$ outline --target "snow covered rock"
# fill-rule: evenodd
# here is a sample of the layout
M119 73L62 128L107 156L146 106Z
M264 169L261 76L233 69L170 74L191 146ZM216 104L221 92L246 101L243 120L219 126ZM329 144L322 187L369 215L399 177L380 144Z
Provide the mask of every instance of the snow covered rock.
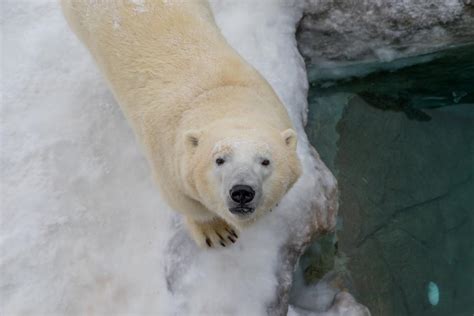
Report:
M309 0L298 33L298 43L300 51L309 63L320 65L324 63L343 63L361 61L390 61L397 58L412 56L428 53L451 46L465 44L474 40L474 8L472 1L452 0L407 0L403 1L397 0L382 1L378 0L358 1L330 0Z

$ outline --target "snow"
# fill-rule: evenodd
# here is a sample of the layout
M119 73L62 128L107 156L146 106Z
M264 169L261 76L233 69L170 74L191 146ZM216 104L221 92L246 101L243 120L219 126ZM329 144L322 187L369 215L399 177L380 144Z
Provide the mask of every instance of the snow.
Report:
M303 128L307 107L307 82L304 62L296 49L295 26L301 17L303 6L291 1L212 1L217 22L231 45L266 77L287 107L299 135L298 153L303 163L304 176L273 212L243 232L235 246L223 250L203 251L194 245L184 230L180 217L164 204L154 186L147 163L127 123L88 53L67 27L56 0L4 0L1 13L2 43L1 165L1 192L0 261L1 313L5 315L27 313L38 315L71 314L155 314L164 315L218 314L263 315L274 307L276 288L291 284L291 271L278 275L282 265L280 249L291 239L297 240L312 229L314 205L322 209L335 201L328 196L336 181L319 159L313 157ZM331 219L319 218L318 225L332 226ZM139 12L145 7L145 1L134 0Z

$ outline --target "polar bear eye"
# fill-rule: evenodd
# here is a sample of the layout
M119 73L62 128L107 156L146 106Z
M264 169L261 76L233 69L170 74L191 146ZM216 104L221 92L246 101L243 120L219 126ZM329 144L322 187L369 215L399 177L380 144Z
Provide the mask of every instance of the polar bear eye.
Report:
M222 158L217 158L216 161L215 161L218 166L222 165L223 163L224 165L225 160Z
M266 166L270 165L270 161L268 159L264 159L261 163L261 165Z

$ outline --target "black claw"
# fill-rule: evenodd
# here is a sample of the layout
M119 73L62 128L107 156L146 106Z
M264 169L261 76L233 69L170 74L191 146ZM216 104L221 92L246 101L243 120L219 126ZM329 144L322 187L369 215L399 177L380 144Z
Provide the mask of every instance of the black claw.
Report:
M233 243L235 243L235 240L230 236L228 236L228 239Z
M206 238L206 245L207 243L208 247L212 247L212 243L210 239L208 238Z
M224 247L226 247L226 246L221 240L220 244Z
M224 239L220 234L216 232L216 233L222 242L223 240L224 242Z
M231 234L236 238L238 238L238 236L233 229L230 229L226 228L227 232Z

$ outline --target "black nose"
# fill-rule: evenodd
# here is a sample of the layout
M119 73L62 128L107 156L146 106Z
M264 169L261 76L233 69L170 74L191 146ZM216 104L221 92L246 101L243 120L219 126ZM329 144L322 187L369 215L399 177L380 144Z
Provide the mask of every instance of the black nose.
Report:
M246 185L234 185L230 191L230 195L233 201L238 203L240 204L244 204L249 202L252 201L255 195L255 192L250 186Z

